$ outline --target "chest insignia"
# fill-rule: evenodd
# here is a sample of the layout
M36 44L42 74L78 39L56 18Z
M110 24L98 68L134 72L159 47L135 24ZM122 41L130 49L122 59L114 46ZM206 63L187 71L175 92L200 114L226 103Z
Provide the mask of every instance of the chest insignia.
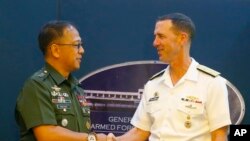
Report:
M52 92L51 90L51 95L54 96L58 96L60 93L61 88L55 85L52 87L50 87L54 90Z
M85 97L86 96L78 95L77 96L78 100L81 106L88 106L88 103Z
M159 95L158 92L155 92L154 95L155 96L151 98L150 97L149 102L153 101L157 101L159 99Z
M180 99L183 101L185 101L191 103L198 103L202 104L202 101L197 97L191 96L187 96ZM192 107L192 106L191 105L191 107Z

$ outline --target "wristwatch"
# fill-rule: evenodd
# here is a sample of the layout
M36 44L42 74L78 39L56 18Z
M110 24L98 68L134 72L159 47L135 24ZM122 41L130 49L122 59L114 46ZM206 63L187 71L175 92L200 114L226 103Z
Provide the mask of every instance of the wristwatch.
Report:
M88 134L87 141L97 141L97 137L95 132L91 132Z

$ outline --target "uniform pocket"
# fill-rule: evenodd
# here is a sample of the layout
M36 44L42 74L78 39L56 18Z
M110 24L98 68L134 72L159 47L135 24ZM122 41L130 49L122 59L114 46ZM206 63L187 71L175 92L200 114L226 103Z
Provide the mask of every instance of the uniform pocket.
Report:
M146 110L149 115L153 120L158 120L156 119L160 118L163 113L162 112L162 108L159 104L158 102L152 102L154 103L147 104Z
M61 126L71 130L76 131L77 127L77 122L76 117L72 110L73 109L65 109L67 110L63 109L64 110L59 109L58 111L57 109L55 113L56 115L57 124Z

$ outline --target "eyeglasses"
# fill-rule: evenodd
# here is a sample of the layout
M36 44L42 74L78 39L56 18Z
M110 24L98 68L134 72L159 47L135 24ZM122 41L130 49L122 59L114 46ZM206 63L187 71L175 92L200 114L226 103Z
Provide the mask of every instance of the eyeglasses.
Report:
M73 44L65 44L55 43L58 45L68 46L72 46L79 50L82 46L83 48L83 43L79 42L81 43Z

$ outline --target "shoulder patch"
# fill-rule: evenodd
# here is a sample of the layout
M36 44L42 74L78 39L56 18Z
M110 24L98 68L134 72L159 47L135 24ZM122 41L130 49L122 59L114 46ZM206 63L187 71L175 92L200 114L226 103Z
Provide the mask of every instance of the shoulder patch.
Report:
M218 76L219 74L220 76L220 72L214 70L210 68L203 65L199 65L198 64L197 69L205 73L214 77Z
M165 69L153 75L149 80L153 80L153 79L162 75L163 75L163 74L165 71Z

